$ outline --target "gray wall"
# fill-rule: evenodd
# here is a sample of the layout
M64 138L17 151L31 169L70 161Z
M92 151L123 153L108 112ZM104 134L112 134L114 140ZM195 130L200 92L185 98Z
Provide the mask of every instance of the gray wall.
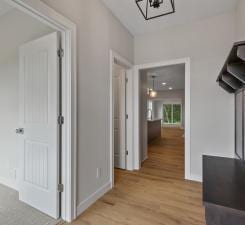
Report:
M245 12L244 14L245 10L245 1L243 0L238 0L237 9L236 28L237 28L236 35L236 40L239 41L245 41Z
M109 49L111 48L115 50L132 62L134 54L133 39L131 35L111 13L103 4L100 0L91 0L87 1L81 0L42 0L47 4L77 24L78 37L77 41L78 63L78 79L77 83L78 87L78 160L78 194L77 199L79 204L104 185L109 183L110 154L109 147L109 85ZM96 180L96 171L99 167L101 171L101 177Z
M192 120L191 129L192 140L191 145L191 171L193 176L201 177L201 155L205 153L227 156L233 156L234 144L234 114L233 110L234 102L233 96L229 95L216 85L215 80L230 49L235 38L235 15L231 13L220 15L216 17L186 25L173 27L162 31L135 37L135 57L134 56L134 49L133 37L107 9L99 0L82 1L78 0L70 0L68 5L67 0L42 0L53 8L76 23L78 27L78 142L78 204L109 181L109 59L109 49L113 48L131 61L135 58L135 63L139 64L186 57L191 57L191 116ZM101 166L102 174L101 179L96 179L96 168Z
M181 26L177 26L154 33L142 35L135 38L135 64L142 64L186 57L190 57L191 63L191 174L193 178L201 179L202 173L202 155L205 154L217 155L230 157L234 157L234 96L227 93L217 85L216 79L222 67L235 39L235 15L233 12L220 15L215 17Z
M14 129L18 128L19 120L19 90L18 86L19 68L19 59L18 57L20 45L45 35L54 31L40 22L16 10L12 10L0 18L0 29L1 31L0 40L0 115L0 183L17 189L16 174L18 170L18 155L17 136Z

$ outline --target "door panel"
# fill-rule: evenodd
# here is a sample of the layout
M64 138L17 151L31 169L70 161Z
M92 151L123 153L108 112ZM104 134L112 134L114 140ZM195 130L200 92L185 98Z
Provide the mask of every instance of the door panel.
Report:
M23 60L25 77L24 78L24 88L25 86L24 95L24 123L34 123L47 124L48 122L48 75L46 71L48 70L48 51L42 51L37 53L26 55Z
M25 140L24 153L24 157L25 155L24 162L24 181L37 187L48 190L48 146L47 144L39 143L27 140L26 142Z
M120 66L116 65L114 66L113 81L113 87L114 87L113 91L114 119L114 167L122 169L126 169L126 135L125 137L126 122L125 118L126 114L126 99L125 78L126 80L125 72Z
M20 48L20 74L19 79L20 99L19 103L20 115L19 123L20 127L24 129L24 132L18 136L19 143L20 161L19 196L20 200L48 215L56 219L59 217L59 194L57 189L58 185L59 166L58 161L58 149L59 145L58 132L59 127L57 121L59 113L58 106L59 94L59 88L58 84L59 78L59 61L57 53L59 46L57 33L53 33L37 40L27 43Z

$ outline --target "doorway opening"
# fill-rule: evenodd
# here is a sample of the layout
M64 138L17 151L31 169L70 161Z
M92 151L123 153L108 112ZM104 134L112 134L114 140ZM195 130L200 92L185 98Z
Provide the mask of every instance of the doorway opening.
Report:
M156 176L169 177L173 178L184 179L184 130L185 126L184 122L185 114L185 64L180 64L174 65L140 70L140 122L141 138L140 142L141 150L141 163L144 173Z
M115 186L114 185L115 179L114 180L115 170L119 169L126 170L132 170L133 168L133 114L133 100L131 96L133 92L133 65L124 58L111 49L110 54L110 125L110 134L111 142L110 148L111 158L110 156L111 164L110 173L111 179L111 187Z
M168 177L172 176L181 179L191 179L190 174L190 60L187 58L176 60L135 66L135 97L134 99L136 104L134 112L135 122L134 120L136 142L134 143L135 153L134 157L135 161L135 169L140 170L146 173L154 173L163 176Z
M127 159L126 138L126 82L127 84L126 77L126 71L123 67L116 63L114 64L113 73L113 91L114 121L114 167L118 169L126 169Z
M66 168L72 164L73 159L67 156L75 154L72 147L75 143L70 138L71 124L75 118L71 118L72 109L69 105L73 92L69 92L72 88L67 81L74 75L71 63L72 44L71 39L74 31L70 30L68 38L68 27L76 29L69 21L65 20L67 27L61 28L63 18L56 14L52 17L50 9L44 3L37 4L32 0L27 4L21 1L9 0L0 0L0 28L5 31L1 34L0 72L1 94L0 102L3 107L0 111L1 117L0 123L4 131L0 135L0 198L1 210L0 223L16 225L22 223L27 225L38 224L42 225L59 223L59 218L70 222L76 215L72 208L76 206L73 196L75 192L71 178L76 174L72 167ZM73 145L69 146L69 139Z

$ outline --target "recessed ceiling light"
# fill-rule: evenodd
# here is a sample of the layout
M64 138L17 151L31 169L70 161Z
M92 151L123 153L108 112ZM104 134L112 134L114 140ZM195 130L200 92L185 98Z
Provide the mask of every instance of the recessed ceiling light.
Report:
M169 90L173 90L173 88L171 87L169 87Z
M166 83L164 82L161 84L164 86L166 86Z

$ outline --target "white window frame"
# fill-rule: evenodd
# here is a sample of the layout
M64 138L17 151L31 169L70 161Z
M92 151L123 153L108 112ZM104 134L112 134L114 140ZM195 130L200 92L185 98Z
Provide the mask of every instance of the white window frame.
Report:
M76 40L76 25L72 22L39 0L6 0L9 4L18 9L60 32L62 36L62 47L65 53L64 55L62 67L62 77L63 81L62 88L62 109L65 122L63 127L62 146L62 177L64 188L61 199L61 218L67 222L70 222L76 219L77 215L76 208L77 208L76 199L76 182L77 176L76 172L77 163L76 165L77 145L77 126L76 128L77 120L77 89L76 85L77 81Z
M147 112L148 110L147 115L148 119L152 119L153 117L153 112L154 114L153 109L153 101L152 100L148 100L147 105ZM151 116L149 117L148 113L149 115L149 110L151 112Z

